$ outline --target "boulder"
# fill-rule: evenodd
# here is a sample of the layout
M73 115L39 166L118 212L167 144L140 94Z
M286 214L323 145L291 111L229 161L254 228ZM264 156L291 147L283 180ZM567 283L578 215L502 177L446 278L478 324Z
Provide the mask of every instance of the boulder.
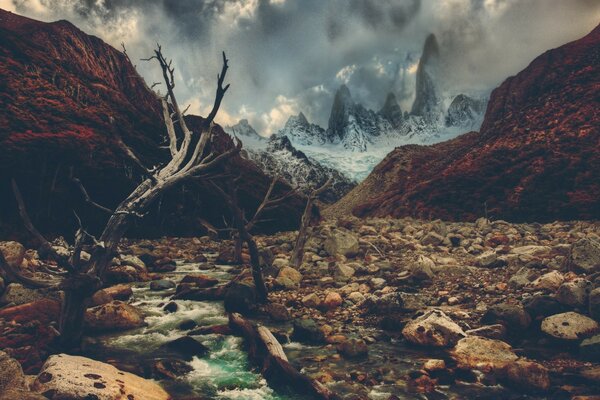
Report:
M545 317L556 314L566 311L565 306L559 303L555 297L547 295L535 295L522 301L525 309L529 314L532 318L536 319L541 317Z
M541 330L548 335L557 339L570 340L580 340L585 338L591 336L598 331L599 326L597 322L590 318L575 312L567 312L550 316L544 319L541 324Z
M158 378L163 379L175 380L193 371L193 367L181 360L175 359L162 359L154 362L153 369L154 375L157 375Z
M416 262L412 263L410 267L410 272L412 277L417 280L428 280L432 279L434 275L433 270L435 266L434 262L430 258L420 255Z
M500 323L504 324L511 333L521 332L529 327L531 320L530 316L521 304L502 303L490 306L482 318L482 322L485 324L489 324Z
M272 320L278 322L283 322L291 320L291 314L289 310L283 304L275 303L271 303L266 307L266 311L269 315Z
M20 363L1 350L0 353L0 395L9 388L20 389L26 389L26 378Z
M490 339L478 336L468 336L458 341L450 353L452 358L456 361L458 368L465 369L475 369L487 371L491 369L497 369L517 360L518 358L510 345L500 340Z
M423 315L407 323L402 332L405 339L414 344L426 346L443 347L454 345L462 338L466 336L465 331L440 310L432 310L427 312Z
M275 281L277 285L283 288L287 289L291 289L298 288L302 279L302 274L295 269L290 267L283 267L279 272Z
M535 277L535 272L528 268L522 267L510 278L508 282L508 286L514 288L522 288L530 284L531 280Z
M538 290L542 290L554 292L561 286L564 281L564 275L557 271L552 271L541 276L529 284L531 287Z
M360 292L356 291L351 293L347 296L347 299L354 304L358 304L362 303L365 299L365 296Z
M517 361L510 363L503 367L499 374L506 381L507 385L526 392L546 392L550 387L550 379L548 369L538 363L526 360L517 360Z
M88 330L97 332L100 331L112 331L132 329L144 326L144 318L142 312L133 306L116 300L109 303L94 307L87 310L85 316L85 325Z
M112 265L107 269L106 274L106 279L108 283L113 284L121 283L138 282L144 282L150 280L147 270L145 268L141 269L135 267L137 266L129 265Z
M600 287L598 287L591 291L589 297L589 313L591 317L595 320L600 322Z
M307 307L314 308L319 308L322 302L318 295L315 293L310 293L302 298L302 304Z
M323 307L328 310L334 309L342 305L343 301L343 300L340 294L336 292L331 291L326 293L323 303Z
M32 389L38 393L42 393L49 399L86 399L109 400L136 399L153 400L167 400L171 398L158 384L127 372L121 371L111 365L83 357L60 354L49 357L32 385Z
M32 321L37 321L48 324L53 321L58 321L60 310L60 303L55 299L42 299L16 306L0 309L0 319L22 323L26 323Z
M584 358L594 361L600 361L600 333L593 336L584 340L580 344L579 349L580 355Z
M494 324L492 325L485 325L475 329L467 330L466 333L468 335L472 335L479 336L492 339L496 339L500 340L505 338L507 329L505 325L501 324Z
M325 335L324 333L314 320L306 318L294 320L293 327L292 339L301 342L316 344L322 344L325 340Z
M368 347L364 340L352 338L341 342L337 345L337 350L340 354L346 358L358 358L366 356L368 353Z
M106 293L110 295L114 300L126 301L133 295L133 291L130 285L126 284L120 284L103 289Z
M358 237L348 230L342 229L333 229L327 236L324 242L324 248L327 253L333 256L342 255L347 257L351 257L355 255L359 252L359 242Z
M444 241L444 236L432 231L433 232L429 232L420 240L421 244L425 246L429 245L433 245L436 246L441 245Z
M393 292L380 295L373 294L365 296L365 300L362 305L368 313L383 315L388 315L405 311L405 304L402 292Z
M355 272L354 268L350 267L349 265L338 263L336 263L333 270L334 278L337 281L341 282L345 282L349 280L354 276Z
M10 283L6 288L3 294L0 298L0 304L6 304L19 305L32 302L38 300L40 300L46 297L46 292L40 289L31 289L17 283Z
M568 263L571 270L573 270L588 273L600 272L600 242L591 238L583 238L572 245Z
M176 352L186 360L191 361L193 357L202 357L207 355L209 351L208 348L198 341L189 336L184 336L161 345L161 348Z
M488 251L483 253L476 258L476 263L479 267L486 268L497 268L507 265L506 261L498 256L498 254L494 251Z
M23 245L17 242L13 241L8 241L4 242L0 242L0 251L9 265L14 268L19 268L23 261L25 254L26 250Z
M153 291L160 291L172 289L176 287L176 283L170 280L160 279L162 280L156 280L151 282L150 285L150 289Z
M556 294L556 298L560 303L574 308L587 306L588 297L592 289L592 283L582 278L576 278L575 280L563 283L559 288Z
M225 310L228 312L238 312L242 314L246 314L253 310L256 306L257 293L254 284L250 282L232 282L225 292L224 302Z
M192 284L196 287L201 288L207 288L215 286L219 281L216 279L203 274L191 274L189 275L185 275L181 281L181 283L188 283Z
M91 302L91 306L96 306L108 303L113 301L114 300L112 296L104 289L99 289L92 297Z

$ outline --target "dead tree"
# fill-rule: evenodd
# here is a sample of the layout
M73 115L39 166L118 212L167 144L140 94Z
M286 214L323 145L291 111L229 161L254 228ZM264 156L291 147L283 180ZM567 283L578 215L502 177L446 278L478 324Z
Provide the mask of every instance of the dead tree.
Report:
M226 180L226 191L213 181L211 181L212 186L221 196L226 202L231 212L233 219L233 228L236 233L234 248L234 256L236 260L242 260L242 254L243 244L246 243L250 254L250 261L253 278L256 288L259 302L263 303L267 301L267 292L262 273L262 268L260 264L260 258L257 244L251 232L257 224L265 221L262 217L265 212L273 209L295 194L298 189L293 189L281 196L276 198L272 198L273 191L278 181L278 177L274 177L262 201L251 218L247 219L243 210L239 204L237 190L239 178L234 179L230 178Z
M53 287L64 291L59 323L60 341L65 348L78 346L82 336L84 314L90 298L103 284L106 272L117 250L117 246L133 220L144 216L152 203L168 190L189 179L210 179L215 173L215 168L221 165L241 150L241 142L237 141L234 147L220 154L209 148L211 144L213 121L220 107L221 102L229 87L224 81L228 68L228 60L223 52L223 67L217 77L217 88L212 110L203 122L199 132L190 131L174 94L175 83L172 62L165 59L159 45L150 60L156 60L160 66L167 92L164 97L158 97L162 106L162 112L169 142L170 159L166 162L149 170L120 137L115 139L116 144L135 166L144 172L144 180L113 210L95 203L90 197L80 181L74 180L88 203L95 206L110 216L100 236L96 238L85 231L81 225L76 234L74 249L71 256L67 258L59 256L47 240L35 228L28 217L25 205L17 186L13 180L13 187L21 216L27 228L66 274L47 281L35 280L22 275L20 271L9 267L6 263L0 262L0 266L9 271L13 279L32 286ZM90 253L89 261L85 261L79 256L84 248Z
M329 178L322 186L311 191L307 198L307 202L303 213L297 237L290 259L290 266L298 268L302 264L305 245L308 238L308 231L311 221L312 211L314 203L318 198L332 183L332 178Z

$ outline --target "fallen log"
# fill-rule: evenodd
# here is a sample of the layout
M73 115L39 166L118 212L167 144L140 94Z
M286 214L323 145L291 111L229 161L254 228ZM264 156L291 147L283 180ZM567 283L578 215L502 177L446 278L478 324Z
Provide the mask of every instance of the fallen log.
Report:
M261 326L256 328L239 314L232 312L229 316L230 325L233 331L241 334L244 338L248 347L248 351L250 359L261 368L261 372L266 379L271 383L278 384L284 383L294 388L301 394L308 394L312 396L316 399L331 400L335 400L340 398L321 383L303 374L290 364L282 346L273 335L268 328Z
M228 284L218 286L210 288L204 288L182 287L181 291L170 298L173 300L182 300L205 301L211 301L224 300L226 291L229 286L229 282Z
M227 323L222 325L214 325L210 326L200 327L191 331L187 334L188 336L201 335L213 334L230 335L233 333L229 325Z

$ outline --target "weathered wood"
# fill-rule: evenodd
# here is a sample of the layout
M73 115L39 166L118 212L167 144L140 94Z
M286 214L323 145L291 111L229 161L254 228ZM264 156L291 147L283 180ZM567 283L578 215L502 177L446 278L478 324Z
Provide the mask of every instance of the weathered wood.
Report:
M284 384L292 387L302 394L309 394L316 399L331 400L339 399L339 397L321 383L303 374L290 364L282 346L268 329L262 325L256 328L248 321L243 318L240 314L233 313L229 315L230 325L234 331L241 334L244 338L247 346L250 359L261 368L262 373L268 381L274 384Z
M197 328L187 333L188 336L201 335L213 334L230 335L234 334L231 328L228 324L216 325Z

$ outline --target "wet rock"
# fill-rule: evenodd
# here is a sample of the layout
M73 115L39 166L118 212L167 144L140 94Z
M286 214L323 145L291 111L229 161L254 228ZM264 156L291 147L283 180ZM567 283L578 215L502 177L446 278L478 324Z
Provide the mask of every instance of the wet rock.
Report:
M339 263L337 263L334 267L333 271L334 277L335 280L345 282L349 280L354 276L355 272L355 270L351 267L347 265Z
M249 282L233 282L225 292L224 302L225 310L228 312L238 312L242 314L246 314L255 309L257 296L255 286Z
M169 313L173 313L177 311L179 307L178 306L176 302L170 301L172 302L167 303L163 308L163 310Z
M193 329L198 326L197 322L191 319L183 319L178 325L178 329L183 330L189 330Z
M518 358L510 345L499 340L490 339L477 336L467 336L459 341L450 353L452 358L456 361L458 368L465 369L472 369L485 370L501 368L509 363L516 361Z
M579 350L580 355L584 358L594 361L600 361L600 333L593 336L584 340L580 343Z
M106 279L109 284L113 284L133 282L141 282L150 280L147 270L145 268L139 268L133 265L113 265L107 269L106 275Z
M48 398L40 394L32 392L28 389L23 389L9 388L5 391L0 393L0 400L48 400Z
M167 400L171 398L158 384L127 372L121 371L111 365L83 357L60 354L49 357L32 385L32 389L38 393L42 393L49 399L94 399L105 400L128 399L161 400Z
M482 323L489 324L500 323L504 324L511 333L521 332L529 327L531 320L530 316L521 304L515 304L504 303L490 306L482 318Z
M14 268L20 268L24 258L26 250L23 245L17 242L13 241L7 241L5 242L0 242L0 251L9 265Z
M313 319L304 318L295 320L293 324L293 330L292 339L300 342L317 344L325 342L325 337L324 333L321 329Z
M342 305L343 301L343 300L340 294L336 292L331 291L331 292L326 293L323 303L323 307L328 310L334 309Z
M542 321L541 330L548 335L558 339L569 340L580 340L590 336L597 332L599 327L597 322L590 318L575 312L567 312L564 313L553 315L546 318Z
M560 272L556 271L552 271L541 276L535 280L530 284L531 287L538 290L544 290L553 292L557 290L561 285L564 281L564 276Z
M495 324L491 325L486 325L475 329L467 330L465 333L469 335L479 336L491 339L496 339L500 340L505 338L507 329L505 325L501 324Z
M185 360L190 361L194 356L201 357L206 356L209 352L208 348L198 341L194 339L189 336L184 336L179 338L172 341L166 343L161 346L161 348L176 352L177 353L182 356Z
M446 364L444 360L440 359L429 359L424 363L423 368L426 371L430 372L441 371L446 369Z
M379 314L381 315L398 313L404 311L404 300L401 292L393 292L381 295L372 294L365 297L365 301L361 304L367 312L373 314Z
M508 385L527 392L546 392L550 387L550 382L549 371L543 366L535 362L524 360L519 360L514 362L510 363L503 367L499 374Z
M0 298L0 304L5 304L20 305L43 299L46 297L45 292L39 289L31 289L17 283L10 283L6 288L3 294Z
M428 280L432 279L434 275L433 270L435 264L430 258L420 255L415 263L411 264L410 268L410 272L412 277L417 280Z
M267 306L266 310L272 320L278 322L283 322L288 321L292 319L292 317L288 309L282 304L276 303L272 303Z
M113 302L88 309L85 315L85 324L87 329L96 332L103 331L126 330L144 326L144 318L142 312L133 306L119 301L113 301Z
M0 395L9 388L22 389L26 389L26 379L20 363L1 350L0 352Z
M351 257L355 255L359 252L359 244L358 237L350 231L343 229L335 229L326 236L324 243L324 248L327 253L334 256L338 255L342 255L347 257Z
M114 300L112 296L105 290L103 289L99 289L92 297L91 302L91 306L96 306L108 303Z
M191 274L183 277L181 281L184 284L189 283L193 285L198 288L207 288L212 287L218 284L218 280L203 274Z
M130 285L126 284L120 284L103 289L106 293L110 295L114 300L126 301L133 295L133 291Z
M164 360L159 360L154 363L153 368L154 374L158 376L161 379L168 379L173 380L178 379L194 370L190 365L180 360L176 359L162 359Z
M541 317L545 317L556 314L566 311L564 306L557 301L553 296L545 295L535 295L527 299L523 300L523 304L525 309L531 317L535 319Z
M302 298L302 304L307 307L314 308L319 308L322 302L318 295L315 293L310 293Z
M337 351L341 354L346 358L358 358L367 356L368 352L368 347L364 340L351 338L338 344Z
M176 287L176 286L175 282L168 280L160 279L162 280L156 280L151 282L150 287L151 291L160 291L172 289Z
M407 323L402 332L405 339L412 343L425 346L444 347L453 345L466 335L462 328L453 321L444 313L440 310L432 310L427 312L423 315Z
M295 269L290 267L283 267L279 272L275 282L280 287L287 289L291 289L298 288L302 279L302 274Z
M588 273L600 272L600 242L591 238L583 238L576 242L572 247L569 259L569 268L573 270Z
M592 318L600 322L600 287L598 287L591 291L589 297L589 313Z
M425 246L430 245L432 245L437 246L442 244L444 240L444 236L441 235L436 232L429 232L420 240L421 244Z
M592 283L582 278L577 278L575 280L563 283L559 288L556 294L556 299L562 304L572 307L582 307L586 305L588 297L592 289Z
M526 267L522 267L509 279L508 284L509 287L518 289L522 288L526 286L531 282L535 275L535 272Z

